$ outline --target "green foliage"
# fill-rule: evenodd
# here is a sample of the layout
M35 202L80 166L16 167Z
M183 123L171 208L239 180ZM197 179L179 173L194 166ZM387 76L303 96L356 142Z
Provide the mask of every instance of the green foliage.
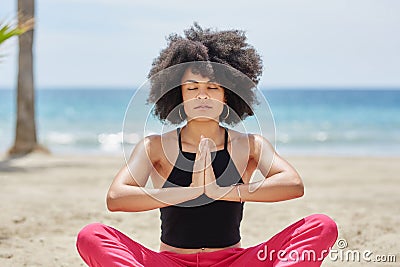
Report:
M34 25L34 21L33 19L29 19L17 26L13 23L6 23L2 22L0 25L0 45L8 39L12 37L20 35L27 31L32 29Z
M1 44L11 37L19 35L25 32L24 29L19 28L15 26L15 27L12 26L8 24L3 24L5 25L1 25L0 32L0 44Z

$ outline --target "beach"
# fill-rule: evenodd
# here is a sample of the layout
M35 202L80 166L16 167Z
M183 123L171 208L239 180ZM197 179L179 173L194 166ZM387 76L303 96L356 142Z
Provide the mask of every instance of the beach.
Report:
M140 212L109 212L106 203L107 192L115 176L126 165L126 158L138 158L133 149L147 143L146 136L161 136L161 145L146 147L145 151L164 178L169 174L160 146L174 167L169 175L183 184L189 162L183 158L172 162L173 149L193 155L201 135L213 139L212 158L221 150L223 164L234 151L238 159L226 168L215 160L215 176L222 177L220 185L231 184L229 175L241 175L258 161L265 176L258 170L250 180L254 182L265 178L267 165L274 159L272 148L296 169L304 182L304 196L295 199L270 203L245 203L240 229L242 247L252 247L269 240L289 226L313 214L326 214L338 225L338 238L330 251L317 255L306 239L312 239L331 244L322 216L314 216L320 224L303 231L297 228L281 242L286 242L281 251L258 250L258 261L285 258L293 261L318 262L325 257L322 267L357 266L400 266L400 114L399 35L395 35L400 25L400 1L353 1L295 2L290 5L282 1L253 1L244 5L221 1L199 2L103 1L32 1L3 1L0 12L0 82L0 267L69 267L86 266L76 248L77 234L87 225L97 222L113 227L150 249L159 251L161 230L160 209ZM195 247L235 243L237 235L222 234L227 225L211 213L206 213L214 231L200 234L201 243L196 237L182 237L183 233L199 229L196 218L178 225L173 211L162 222L183 231L163 230L163 236L173 236L176 245L188 239ZM281 195L297 196L301 194L296 175L285 175L281 170L294 174L281 160L270 171L276 175L265 189L270 198L284 186L288 190ZM221 204L214 211L237 227L237 214L229 215ZM281 255L289 241L292 248L298 244L306 253ZM240 192L246 185L231 187L240 202L249 196ZM221 189L203 187L208 197ZM142 156L135 168L140 172L146 164ZM227 134L222 136L213 121L225 128ZM8 158L6 153L22 154L33 151L25 156ZM204 254L209 250L205 248L197 256L198 262ZM208 12L192 12L206 6ZM145 187L152 187L152 181L144 182ZM164 181L153 179L157 187ZM288 267L282 260L275 265ZM191 186L201 182L201 175ZM252 261L245 266L259 266ZM241 177L247 182L248 172Z
M22 158L8 159L4 157L0 160L1 204L0 239L0 266L85 266L79 256L75 247L76 235L83 226L92 222L100 222L113 226L151 249L158 250L160 230L159 210L136 213L112 213L106 210L105 197L108 188L114 176L124 163L123 156L65 155L52 155L34 154ZM400 259L400 231L398 227L400 220L400 198L399 189L400 157L343 157L291 156L286 158L294 165L301 175L305 184L305 195L298 199L276 203L246 203L244 216L241 227L243 247L247 247L267 240L283 228L305 216L315 213L325 213L338 223L340 244L336 243L333 249L339 251L333 257L325 259L323 266L398 266ZM373 260L376 255L395 255L397 263L377 263L367 262L361 258L359 263L340 257L340 253L350 250L363 252L367 250L372 252L369 258ZM344 239L347 244L345 248L339 247L344 245Z

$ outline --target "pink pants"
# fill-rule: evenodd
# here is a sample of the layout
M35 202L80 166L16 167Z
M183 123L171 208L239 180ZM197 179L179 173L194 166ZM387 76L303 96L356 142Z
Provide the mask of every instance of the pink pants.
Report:
M337 227L334 221L326 215L314 214L298 221L277 234L267 241L255 246L244 248L229 248L212 252L201 252L190 254L180 254L166 251L156 252L134 241L114 228L98 223L91 224L85 227L79 232L77 240L77 248L84 261L90 266L102 266L106 267L121 266L144 266L148 267L177 266L200 266L204 267L249 266L255 267L260 266L305 266L310 267L320 265L337 239Z

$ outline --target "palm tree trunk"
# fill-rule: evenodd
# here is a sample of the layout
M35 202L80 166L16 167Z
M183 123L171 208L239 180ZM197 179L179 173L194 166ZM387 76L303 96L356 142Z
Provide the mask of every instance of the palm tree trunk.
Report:
M19 54L18 77L17 100L17 111L16 132L14 145L9 151L9 155L17 155L26 154L36 150L41 149L37 142L35 118L34 95L33 55L33 48L34 26L32 29L19 36ZM20 25L25 21L34 18L34 0L18 0L18 24Z

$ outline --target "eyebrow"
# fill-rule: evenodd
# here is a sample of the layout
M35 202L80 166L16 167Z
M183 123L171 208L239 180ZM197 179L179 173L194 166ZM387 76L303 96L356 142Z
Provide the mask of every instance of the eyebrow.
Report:
M199 81L193 80L187 80L183 82L183 84L188 83L198 83L196 84L201 83ZM206 82L201 82L202 83L215 83L215 81L210 80Z

